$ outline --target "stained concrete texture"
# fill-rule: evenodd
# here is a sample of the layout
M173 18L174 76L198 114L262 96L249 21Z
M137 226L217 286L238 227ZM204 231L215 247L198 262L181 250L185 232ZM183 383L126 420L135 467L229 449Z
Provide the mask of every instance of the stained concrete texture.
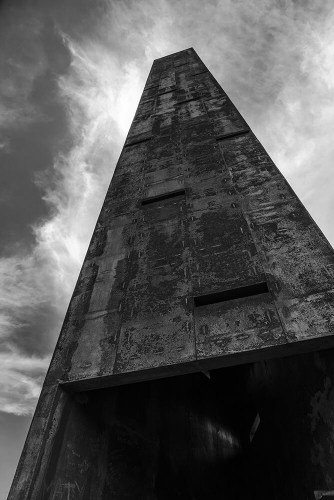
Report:
M77 431L64 423L63 411L84 427L86 448L104 446L98 430L90 430L90 412L82 412L66 392L84 391L208 370L327 348L334 345L333 326L334 252L303 206L235 107L192 48L160 59L154 62L102 208L64 323L46 379L41 398L9 499L66 498L55 477L56 467L65 467L53 457L66 456L67 438ZM68 485L68 498L107 498L99 485L91 497L82 492L82 481ZM47 443L54 424L65 426L57 449ZM120 489L115 498L141 498L123 495ZM92 449L87 460L96 460ZM78 463L72 458L71 467L79 467ZM144 498L166 498L161 494ZM148 461L145 466L150 470L153 465ZM78 456L85 456L81 447Z
M334 253L322 234L237 110L194 51L190 49L154 62L107 195L68 311L46 382L50 384L70 382L82 387L100 386L102 376L106 385L147 378L151 370L162 375L238 363L240 358L254 360L269 355L271 350L276 355L324 347L333 344L333 327ZM263 282L268 284L268 293L200 308L194 307L193 297L242 287Z

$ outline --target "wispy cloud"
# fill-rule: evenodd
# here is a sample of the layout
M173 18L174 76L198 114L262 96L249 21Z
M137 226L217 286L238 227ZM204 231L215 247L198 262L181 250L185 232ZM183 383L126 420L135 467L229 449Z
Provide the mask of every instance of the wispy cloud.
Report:
M13 352L0 353L0 374L1 380L0 403L1 411L21 415L31 414L34 410L37 399L40 393L41 386L49 361L49 357L39 358L41 357L29 357Z

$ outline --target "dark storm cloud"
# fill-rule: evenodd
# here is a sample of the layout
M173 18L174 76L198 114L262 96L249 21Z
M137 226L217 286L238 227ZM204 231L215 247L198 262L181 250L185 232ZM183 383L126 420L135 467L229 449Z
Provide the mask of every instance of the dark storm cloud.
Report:
M4 253L9 252L16 246L22 247L34 244L35 240L30 225L40 218L49 216L49 208L43 201L39 190L34 181L36 173L52 167L55 153L59 147L65 147L68 138L65 133L67 124L66 111L63 103L59 98L57 88L57 76L67 70L70 63L70 55L51 19L41 19L29 9L11 7L3 13L0 23L0 44L7 49L6 57L1 58L1 72L2 78L0 83L2 116L0 134L0 139L5 146L0 149L1 174L3 181L0 188L0 198L6 208L0 214L0 234L1 248Z

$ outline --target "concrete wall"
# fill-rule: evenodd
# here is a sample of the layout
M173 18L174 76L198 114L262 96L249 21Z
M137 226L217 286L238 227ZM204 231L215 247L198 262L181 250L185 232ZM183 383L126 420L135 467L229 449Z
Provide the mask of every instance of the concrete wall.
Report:
M46 382L77 382L78 388L85 379L90 387L148 378L150 370L156 376L236 363L268 356L324 347L333 343L333 327L330 319L333 313L334 254L328 243L236 109L193 50L189 49L154 62L107 195L69 308ZM203 307L194 307L193 297L258 284L267 283L269 292ZM141 206L142 200L182 190L185 194Z

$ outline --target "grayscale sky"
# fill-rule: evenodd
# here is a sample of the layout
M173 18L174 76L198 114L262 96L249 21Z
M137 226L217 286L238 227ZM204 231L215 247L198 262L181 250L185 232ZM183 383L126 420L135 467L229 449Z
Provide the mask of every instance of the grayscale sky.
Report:
M82 261L118 157L137 105L153 59L190 47L194 48L223 87L332 244L334 240L333 214L334 210L333 164L334 160L334 4L332 0L119 0L11 0L0 3L0 176L0 240L1 244L0 263L0 500L6 498L43 380Z

